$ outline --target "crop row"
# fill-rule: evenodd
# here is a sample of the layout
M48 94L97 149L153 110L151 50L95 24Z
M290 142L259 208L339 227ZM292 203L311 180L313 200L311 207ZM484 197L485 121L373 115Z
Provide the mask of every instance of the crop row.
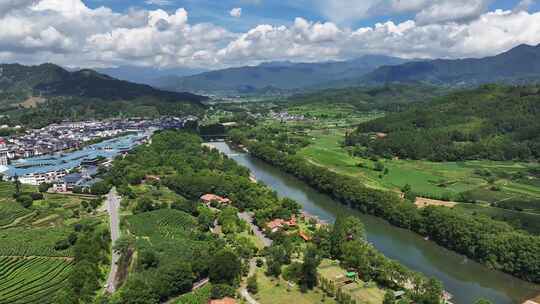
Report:
M24 258L0 257L0 304L19 304L42 303L49 303L59 289L63 287L72 267L72 262L66 259L37 257L33 258Z

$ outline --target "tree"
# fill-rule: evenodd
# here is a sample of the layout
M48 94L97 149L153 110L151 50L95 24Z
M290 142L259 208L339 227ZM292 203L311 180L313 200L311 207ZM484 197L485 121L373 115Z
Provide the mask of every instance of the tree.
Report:
M255 274L247 279L247 289L250 293L255 294L259 293L258 292L258 288L257 275Z
M151 199L147 197L142 197L144 198L140 198L137 202L133 212L136 214L147 212L149 212L157 209L157 207Z
M395 297L392 291L387 291L385 294L383 302L383 304L395 304Z
M23 208L29 209L33 204L33 199L28 195L21 195L17 197L17 201L20 203Z
M342 253L342 248L343 244L349 241L356 240L365 240L365 232L363 224L358 218L351 216L345 217L339 216L336 221L330 234L330 242L331 246L330 249L331 253L334 258L339 258Z
M52 186L52 184L48 183L44 183L40 184L38 188L39 190L39 192L44 193L48 191Z
M210 262L209 269L209 278L212 283L222 283L231 285L235 285L235 284L241 273L241 262L237 255L234 252L224 249L215 254L215 255Z
M123 304L158 304L159 300L158 296L153 292L143 278L139 276L134 277L129 279L128 280L125 285L122 289L120 297Z
M145 270L149 269L150 268L157 268L159 265L159 258L154 250L150 249L142 249L139 255L139 259L138 259L140 267Z
M226 297L234 297L236 293L236 289L234 287L224 284L214 284L213 286L212 284L211 297L213 299L222 299Z
M21 183L17 174L16 173L14 177L15 191L15 197L18 197L20 195L21 191Z
M304 256L302 268L302 277L299 283L304 287L302 288L313 289L317 284L317 269L321 262L321 258L317 249L313 245L309 245L304 253Z

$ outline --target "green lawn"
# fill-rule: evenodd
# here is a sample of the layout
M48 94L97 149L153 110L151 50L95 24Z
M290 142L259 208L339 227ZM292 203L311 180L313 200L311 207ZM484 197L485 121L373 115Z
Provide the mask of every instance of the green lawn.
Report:
M382 304L386 292L382 289L378 288L374 283L367 283L358 278L356 282L343 286L342 290L352 296L358 303L371 304ZM323 260L319 269L319 275L327 280L336 282L338 279L346 274L346 270L340 267L337 261Z
M253 297L261 304L317 304L319 303L332 304L336 303L334 299L324 296L322 291L318 289L304 293L301 292L297 285L288 289L287 281L270 278L265 275L263 269L258 269L257 274L259 293Z

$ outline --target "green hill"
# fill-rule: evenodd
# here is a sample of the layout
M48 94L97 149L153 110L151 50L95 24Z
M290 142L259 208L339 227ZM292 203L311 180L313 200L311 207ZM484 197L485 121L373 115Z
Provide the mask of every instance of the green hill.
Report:
M23 124L31 126L37 126L65 119L73 119L104 118L121 115L126 116L142 116L195 114L201 112L204 108L201 102L208 98L190 93L169 92L157 89L147 85L137 84L116 79L89 69L71 72L53 64L44 64L37 66L25 66L17 64L1 64L0 69L0 110L3 114L0 118L0 122L12 124Z
M334 89L328 89L312 93L300 94L292 96L286 100L288 105L298 105L337 104L348 104L354 106L357 110L366 111L375 109L380 110L395 111L402 110L406 105L429 100L435 97L440 96L449 91L445 88L419 84L389 84L389 85L373 87L354 87Z
M477 89L456 92L446 96L437 98L433 101L415 105L406 111L389 115L360 125L357 130L348 136L347 144L367 147L366 153L412 159L427 159L439 161L450 160L477 159L508 160L518 159L523 160L540 159L540 90L538 86L512 87L493 85L486 85ZM373 136L375 132L385 133L386 135Z

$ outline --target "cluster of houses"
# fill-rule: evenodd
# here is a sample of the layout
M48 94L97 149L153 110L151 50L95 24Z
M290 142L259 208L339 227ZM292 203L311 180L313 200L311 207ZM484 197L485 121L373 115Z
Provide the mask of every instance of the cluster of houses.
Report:
M285 219L277 218L270 221L265 225L269 232L273 233L290 228L299 228L297 217L293 215L290 219ZM216 204L223 206L226 205L232 205L232 201L230 199L222 197L218 195L209 193L204 195L200 197L201 202L207 206L212 208ZM299 229L298 235L306 242L311 241L311 236ZM302 219L306 221L310 219L316 219L319 224L324 224L323 222L312 216L308 214L304 213L301 216Z
M278 120L282 122L291 121L303 121L307 118L303 115L297 115L291 114L285 111L283 112L275 112L271 111L269 114L270 119Z
M0 138L0 165L7 166L10 161L17 159L49 154L70 149L76 149L88 142L98 139L114 137L127 132L142 132L151 128L160 129L183 128L188 121L196 121L198 118L191 116L181 118L175 117L164 117L153 119L136 118L124 119L115 119L99 121L66 122L57 124L52 124L44 128L28 130L20 134L14 135L7 138Z

